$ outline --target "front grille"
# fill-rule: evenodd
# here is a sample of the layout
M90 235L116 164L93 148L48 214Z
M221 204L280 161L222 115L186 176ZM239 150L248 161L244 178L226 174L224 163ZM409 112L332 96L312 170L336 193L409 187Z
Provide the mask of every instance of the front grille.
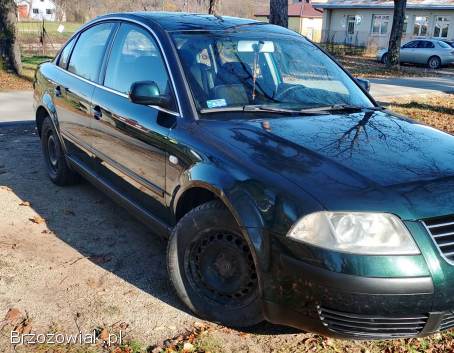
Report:
M367 315L347 313L319 307L319 315L322 322L329 330L341 334L352 336L357 336L363 338L386 338L409 337L419 334L423 329L426 324L428 319L428 315L398 316L389 316Z
M444 257L448 260L454 262L454 215L442 217L424 220L423 222L425 226L429 232L439 248Z
M444 315L440 323L440 325L439 330L441 331L449 329L453 327L454 327L454 314L453 312L449 312Z

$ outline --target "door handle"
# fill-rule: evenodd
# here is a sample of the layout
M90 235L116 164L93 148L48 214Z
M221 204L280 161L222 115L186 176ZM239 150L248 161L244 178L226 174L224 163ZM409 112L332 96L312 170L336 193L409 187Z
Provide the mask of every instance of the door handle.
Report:
M60 86L56 86L54 90L56 98L57 97L61 97L62 95L61 88Z
M95 106L93 109L93 115L96 120L100 120L102 116L102 111L100 107L99 106Z

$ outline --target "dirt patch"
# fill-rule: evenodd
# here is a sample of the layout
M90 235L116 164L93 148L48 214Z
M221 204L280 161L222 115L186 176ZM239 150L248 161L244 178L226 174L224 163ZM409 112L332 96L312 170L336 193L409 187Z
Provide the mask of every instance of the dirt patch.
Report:
M53 185L45 175L39 140L32 125L0 128L0 267L0 321L10 309L15 308L28 317L34 331L44 333L57 331L73 334L79 331L90 332L95 328L112 326L124 322L126 339L142 342L147 346L178 334L187 327L191 327L196 319L189 314L175 296L167 278L165 259L166 242L153 234L141 224L137 222L123 209L117 206L86 182L73 187L61 188ZM0 348L9 348L9 331L3 332L0 338Z

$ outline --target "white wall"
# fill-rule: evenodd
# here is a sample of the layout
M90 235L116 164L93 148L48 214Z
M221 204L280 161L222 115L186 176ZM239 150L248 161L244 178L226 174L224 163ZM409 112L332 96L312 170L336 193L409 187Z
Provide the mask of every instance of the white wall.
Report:
M329 40L340 43L346 42L356 45L367 45L372 43L381 48L387 45L392 25L393 10L389 9L329 9L324 12L323 30L325 41L329 35ZM413 32L416 16L429 16L429 24L428 37L433 36L434 32L436 17L441 16L450 18L450 23L448 35L448 39L454 39L454 10L432 11L407 9L406 14L408 17L408 23L404 41L414 38ZM386 35L373 35L371 32L373 15L390 15L390 21ZM361 16L361 22L355 25L355 31L354 35L347 35L347 16Z
M56 17L56 6L52 0L31 0L31 7L29 15L31 19L39 20L43 19L47 21L55 21Z

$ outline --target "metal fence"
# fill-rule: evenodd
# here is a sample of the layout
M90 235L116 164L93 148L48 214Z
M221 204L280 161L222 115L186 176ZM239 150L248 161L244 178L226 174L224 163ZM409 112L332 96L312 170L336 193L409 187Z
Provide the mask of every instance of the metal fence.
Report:
M71 35L74 31L74 26L67 28L64 23L37 21L31 21L27 22L19 22L17 26L17 39L20 45L22 55L34 55L51 56L55 55L58 51Z

